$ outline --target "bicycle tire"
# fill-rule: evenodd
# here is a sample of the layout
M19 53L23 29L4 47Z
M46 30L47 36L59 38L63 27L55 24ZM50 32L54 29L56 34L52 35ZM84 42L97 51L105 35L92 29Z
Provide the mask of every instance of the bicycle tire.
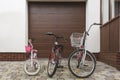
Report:
M39 60L33 59L34 64L33 62L33 66L35 70L34 72L30 71L28 71L28 67L32 66L31 65L31 59L29 59L25 61L24 65L24 69L25 73L26 73L31 76L38 74L40 70L40 65L38 61Z
M83 74L82 69L77 68L78 63L79 64L77 60L75 59L77 63L76 67L75 65L71 66L73 63L76 63L71 61L71 60L74 55L79 53L79 52L84 50L82 49L78 49L80 50L73 51L69 57L68 64L69 69L71 73L75 76L79 78L84 78L88 77L93 74L94 71L96 67L96 60L94 55L88 51L85 52L87 52L86 56L87 56L86 60L87 58L86 62L86 64L88 59L88 63L90 61L89 59L90 57L93 62L93 64L92 68L88 74L84 75L81 74ZM79 73L77 72L73 71L72 67L74 66L77 70L75 71L79 70L77 71L81 71ZM76 57L74 58L77 58L77 54ZM83 54L82 52L81 54ZM72 63L72 64L71 65L71 63ZM79 76L79 74L80 74L80 75Z
M47 72L49 77L53 77L53 76L56 72L58 64L58 60L56 61L54 62L56 63L52 63L51 59L50 61L50 55L49 58L47 68ZM53 68L53 70L50 74L50 66L51 64L55 66L51 68Z

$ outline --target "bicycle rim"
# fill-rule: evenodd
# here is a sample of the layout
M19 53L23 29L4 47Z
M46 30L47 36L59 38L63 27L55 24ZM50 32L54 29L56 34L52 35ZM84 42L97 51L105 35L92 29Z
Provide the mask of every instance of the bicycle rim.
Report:
M87 52L84 64L82 65L80 65L83 53L83 50L79 50L81 51L76 51L71 54L69 58L68 65L71 72L71 73L77 77L81 78L85 78L89 76L94 72L96 65L95 60L93 56L92 54L91 56L91 53L87 51ZM78 55L81 54L81 59L78 59Z
M58 64L58 60L57 62L53 62L50 60L48 61L47 72L49 77L53 77L53 76L55 73L57 69Z
M40 70L40 65L38 61L38 60L33 59L32 63L30 58L29 60L26 61L24 65L24 71L29 75L36 75Z

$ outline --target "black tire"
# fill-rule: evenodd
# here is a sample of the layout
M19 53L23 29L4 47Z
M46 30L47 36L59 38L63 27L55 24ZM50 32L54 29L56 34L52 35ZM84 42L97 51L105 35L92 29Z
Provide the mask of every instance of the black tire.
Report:
M53 76L55 73L57 69L58 64L58 60L55 64L51 63L52 62L50 60L48 61L47 72L49 77L53 77ZM49 70L50 72L49 66L50 68L50 64L54 65L56 67L52 67L54 68L52 72L50 74Z
M56 72L58 65L58 61L55 61L55 63L52 63L51 59L50 61L50 56L49 59L47 67L47 72L49 77L53 77L53 76ZM52 72L50 72L51 68L50 70L51 66L53 68ZM50 65L55 65L53 67Z
M77 66L80 64L81 60L80 61L81 57L78 61L77 57L79 57L76 55L81 54L83 54L84 50L82 49L74 51L73 51L69 57L68 64L69 69L71 73L75 76L79 78L84 78L88 77L93 74L94 71L96 67L96 60L94 55L88 51L85 52L87 53L86 56L87 58L85 60L85 64L83 66L79 67ZM92 68L90 70L90 72L88 68L90 68L91 66L87 66L91 64L90 63L92 63ZM74 67L75 69L77 71L74 71ZM85 71L85 72L82 71L86 70ZM75 63L76 61L76 65ZM87 64L88 62L89 64ZM85 74L86 73L88 74Z

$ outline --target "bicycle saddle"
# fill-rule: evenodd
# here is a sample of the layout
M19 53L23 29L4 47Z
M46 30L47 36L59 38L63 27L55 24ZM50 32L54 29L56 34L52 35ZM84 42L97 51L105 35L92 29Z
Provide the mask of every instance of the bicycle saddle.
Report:
M47 32L46 35L54 35L53 32Z

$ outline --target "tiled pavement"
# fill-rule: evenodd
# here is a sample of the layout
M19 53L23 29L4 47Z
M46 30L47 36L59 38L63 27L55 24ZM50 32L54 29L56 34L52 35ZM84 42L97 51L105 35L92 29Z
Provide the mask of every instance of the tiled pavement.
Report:
M63 62L62 60L62 63L65 67L62 69L57 70L56 74L52 77L54 78L49 78L47 75L46 67L47 63L47 59L41 59L39 60L42 67L40 68L42 68L39 73L38 75L34 76L29 76L24 72L23 67L24 61L0 61L0 80L120 80L120 71L119 71L112 67L101 62L97 62L96 70L95 71L93 75L87 78L77 78L70 73L68 68L67 66L67 62L66 58Z

